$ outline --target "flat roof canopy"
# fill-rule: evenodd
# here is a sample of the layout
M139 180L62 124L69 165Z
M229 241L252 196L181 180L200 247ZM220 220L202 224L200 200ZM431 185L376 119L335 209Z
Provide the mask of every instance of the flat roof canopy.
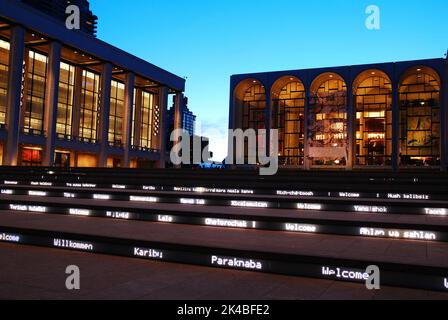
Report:
M23 4L15 0L0 0L0 17L12 23L17 24L41 34L48 38L62 43L67 46L80 50L94 57L99 60L110 63L124 70L132 72L141 77L150 79L159 84L164 85L175 91L182 92L185 90L185 79L178 76L107 43L81 31L75 30L69 30L64 27L62 23L49 16Z

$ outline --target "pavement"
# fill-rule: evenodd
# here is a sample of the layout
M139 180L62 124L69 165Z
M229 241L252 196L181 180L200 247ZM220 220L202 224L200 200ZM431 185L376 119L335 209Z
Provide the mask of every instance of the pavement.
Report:
M324 300L380 300L423 300L448 300L448 293L443 293L401 288L384 287L376 291L369 291L363 285L324 280L209 268L94 254L89 254L53 249L7 244L0 244L0 299L61 300L187 300L309 300L317 299ZM81 270L81 289L77 291L68 291L65 286L66 277L65 270L68 265L77 265Z

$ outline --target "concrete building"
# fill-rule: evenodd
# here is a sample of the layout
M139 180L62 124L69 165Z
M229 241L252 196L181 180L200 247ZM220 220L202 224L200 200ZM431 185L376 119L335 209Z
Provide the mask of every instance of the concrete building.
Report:
M93 167L164 167L166 158L166 114L169 95L176 95L176 108L179 112L185 86L184 79L140 59L79 30L68 30L60 21L16 0L0 0L0 160L3 165Z
M305 169L363 169L396 170L400 169L433 168L446 170L448 165L447 135L448 97L448 60L440 58L424 60L339 67L235 75L231 77L230 110L229 129L279 129L279 160L281 166ZM270 149L269 137L266 143Z

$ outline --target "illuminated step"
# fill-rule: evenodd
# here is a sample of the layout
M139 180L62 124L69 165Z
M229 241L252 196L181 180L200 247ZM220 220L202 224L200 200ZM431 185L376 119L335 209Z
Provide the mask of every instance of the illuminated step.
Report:
M142 221L203 226L220 228L266 230L291 233L328 234L354 236L365 238L377 238L428 241L448 242L448 225L438 225L408 224L392 222L368 222L348 220L328 220L322 219L277 217L261 216L229 215L217 213L183 212L172 210L167 211L146 209L110 207L62 203L57 205L46 202L39 202L22 200L13 202L0 201L0 210L8 212L47 214L90 217L97 217L111 219Z
M152 191L134 191L119 189L106 190L102 189L88 190L76 188L72 189L56 187L39 187L31 189L30 187L9 186L0 190L0 199L5 199L9 196L24 196L74 199L91 199L99 202L110 201L123 201L135 203L166 203L203 206L224 206L240 208L253 208L257 209L274 208L284 209L313 212L324 211L335 211L361 213L386 214L406 214L448 217L448 201L424 200L417 201L390 199L348 198L339 193L337 197L315 198L309 196L284 198L277 196L269 196L238 194L197 194L193 195L186 193L168 191L164 192Z
M448 201L448 192L440 193L439 189L437 193L425 192L427 193L415 192L385 192L381 187L379 192L341 191L306 188L292 190L282 189L252 189L248 188L210 187L177 186L157 185L140 185L118 184L102 184L75 182L46 182L30 181L4 180L1 186L4 190L9 190L15 188L30 186L35 187L47 187L48 190L60 189L78 191L96 189L127 192L135 191L160 192L172 192L210 195L245 196L276 196L283 199L311 199L315 198L342 199L365 199L415 201L443 200Z
M159 243L118 238L103 237L81 234L65 233L42 230L32 230L20 228L0 227L0 242L22 245L29 245L90 253L108 254L117 256L174 263L191 264L217 268L308 277L360 283L365 283L369 276L366 272L368 267L374 265L378 266L381 272L381 285L416 288L421 289L448 292L448 272L446 268L394 263L382 263L374 261L364 261L306 256L266 252L260 252L232 249L219 248L168 243Z

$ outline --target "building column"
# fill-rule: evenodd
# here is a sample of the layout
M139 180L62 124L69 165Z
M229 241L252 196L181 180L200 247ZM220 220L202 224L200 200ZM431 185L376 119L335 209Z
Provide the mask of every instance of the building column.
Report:
M308 170L307 171L311 169L311 161L309 157L310 153L310 149L309 128L309 102L311 98L310 89L309 87L306 93L304 108L304 170Z
M11 33L9 59L8 86L6 123L8 132L3 159L3 165L8 166L16 166L18 162L19 148L20 119L21 109L22 82L25 46L25 30L19 26L11 28Z
M124 151L123 168L130 168L131 161L130 156L130 152L132 148L132 128L134 101L134 91L135 73L126 73L125 86L124 108L123 123L123 131Z
M57 42L51 42L48 57L48 61L46 85L45 107L44 118L44 130L46 133L46 144L43 159L43 166L51 167L54 166L55 150L55 145L57 136L56 131L57 112L58 104L58 96L59 84L60 70L61 44Z
M399 158L400 152L400 117L399 94L399 87L397 81L399 80L395 80L393 84L392 93L392 168L393 172L398 172L399 168L400 156Z
M182 124L183 122L183 109L184 97L183 93L177 93L175 96L175 102L174 109L175 107L174 114L174 130L182 130L183 128ZM180 137L177 137L177 141L173 142L173 146L176 146L179 142L180 144ZM177 165L176 168L180 169L182 165ZM169 136L172 133L168 133Z
M183 93L177 93L175 96L175 106L174 125L174 129L177 130L182 129L183 113L183 109L184 109L183 105L184 101L184 97Z
M158 139L158 144L160 156L160 159L158 167L161 168L166 168L166 157L167 135L167 127L168 129L166 118L168 106L168 88L164 86L159 88L159 98L160 120L160 129Z
M270 131L272 127L272 120L271 118L272 110L271 91L266 89L266 105L265 116L266 136L266 155L268 156L272 156L271 153L271 142L270 140L271 136ZM276 150L277 154L278 156L278 150Z
M352 80L350 78L350 82L347 88L347 145L347 165L346 169L350 171L353 170L354 164L356 141L356 109L354 103Z
M134 133L133 144L135 146L140 146L141 135L142 119L142 105L143 93L142 89L136 89L135 106L135 116L133 122L133 129L134 127L133 135Z
M81 102L82 96L82 89L83 69L79 67L76 67L75 72L74 95L73 107L72 116L72 130L71 134L72 136L72 140L78 141L80 134L79 135L80 127L80 112L82 101Z
M98 160L98 167L104 168L107 167L108 151L109 143L108 138L109 128L110 106L111 89L112 71L112 65L109 63L104 63L101 78L101 86L100 107L99 124L97 133L100 144L100 154Z
M448 150L447 146L448 142L448 127L447 129L448 121L448 62L448 55L444 62L444 76L442 77L441 92L441 125L441 170L445 172L448 170Z

